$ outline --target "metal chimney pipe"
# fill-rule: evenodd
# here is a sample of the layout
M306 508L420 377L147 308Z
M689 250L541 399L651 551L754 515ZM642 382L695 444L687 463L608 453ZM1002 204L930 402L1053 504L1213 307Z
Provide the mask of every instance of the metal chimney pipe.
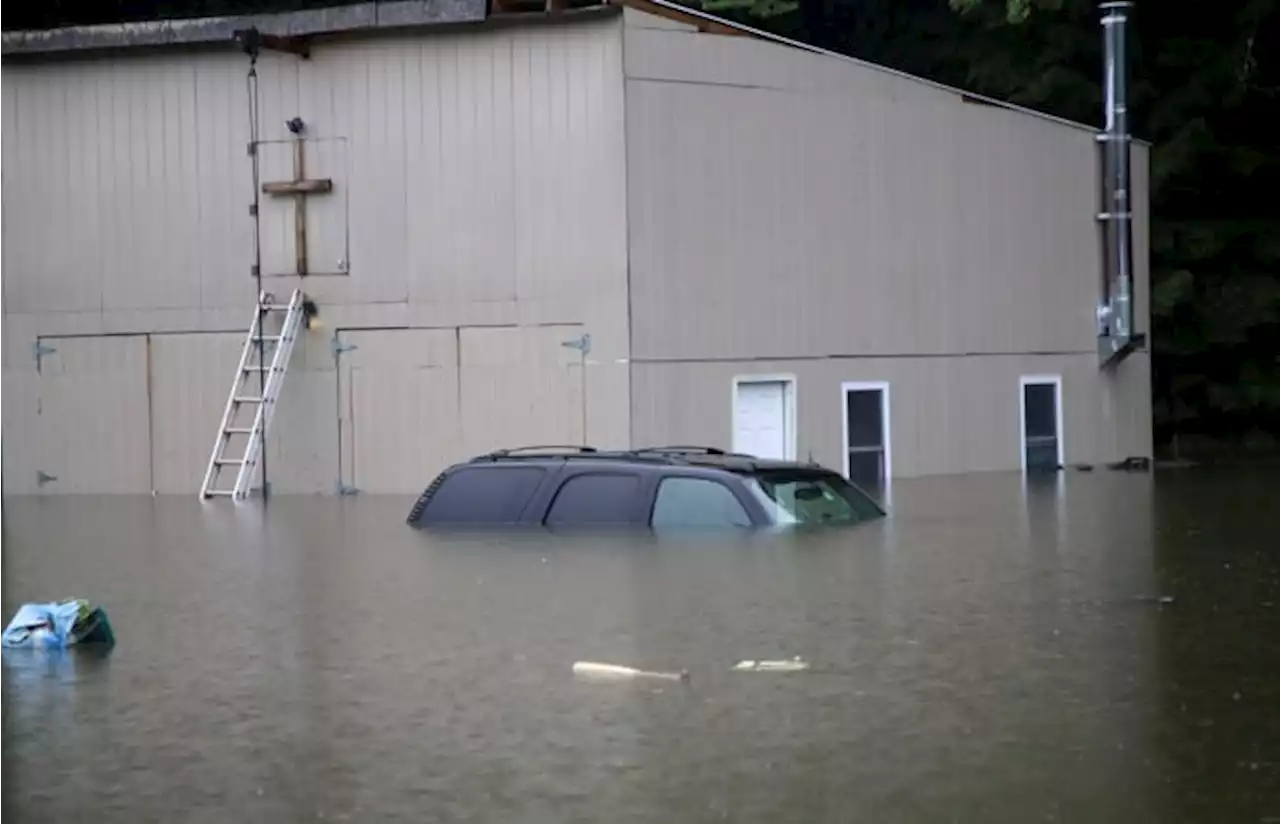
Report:
M1132 207L1130 195L1130 134L1127 108L1128 88L1127 23L1128 11L1134 4L1128 0L1109 0L1099 4L1104 38L1104 130L1096 137L1102 145L1102 210L1097 218L1101 221L1104 256L1103 286L1099 310L1099 335L1110 340L1106 346L1112 354L1121 350L1133 336Z

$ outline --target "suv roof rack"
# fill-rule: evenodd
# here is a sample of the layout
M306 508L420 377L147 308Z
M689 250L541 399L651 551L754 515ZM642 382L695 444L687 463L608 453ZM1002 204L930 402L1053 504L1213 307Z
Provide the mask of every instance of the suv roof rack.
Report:
M467 463L492 463L509 460L587 459L603 461L640 462L652 464L716 467L734 471L753 471L768 466L773 462L750 454L726 451L715 447L695 445L666 445L627 449L602 450L595 447L583 445L531 445L497 450L471 458ZM800 466L819 466L814 463L794 462Z
M646 447L634 450L638 454L662 453L683 455L692 454L702 454L710 456L733 457L753 460L756 456L744 453L726 451L715 447L692 445L665 445L663 446Z
M499 449L477 457L482 458L495 458L508 457L531 452L542 452L546 451L557 452L567 452L575 454L595 453L599 451L594 447L583 445L554 445L532 445Z

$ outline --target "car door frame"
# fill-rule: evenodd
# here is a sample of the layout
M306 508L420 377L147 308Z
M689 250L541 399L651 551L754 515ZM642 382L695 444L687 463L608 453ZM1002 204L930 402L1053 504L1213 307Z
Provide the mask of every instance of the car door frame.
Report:
M621 527L644 528L648 522L648 510L643 508L643 503L651 498L655 485L652 472L643 467L620 464L596 465L567 463L549 474L543 485L530 501L521 521L548 529L617 528ZM628 513L629 521L625 523L611 524L574 524L552 525L545 522L556 499L569 480L584 475L634 476L640 481Z
M745 510L751 523L749 529L756 530L773 525L762 505L746 492L741 477L728 477L716 472L682 471L665 468L653 472L645 495L646 503L643 514L643 526L653 532L652 517L653 509L656 504L656 495L661 482L670 478L696 479L717 483L727 488Z

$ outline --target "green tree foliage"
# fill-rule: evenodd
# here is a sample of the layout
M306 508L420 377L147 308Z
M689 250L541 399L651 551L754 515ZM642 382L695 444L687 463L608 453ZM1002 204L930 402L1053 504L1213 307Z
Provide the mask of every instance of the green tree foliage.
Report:
M1020 23L1026 20L1030 15L1032 6L1032 0L1005 0L1004 10L1007 23ZM949 4L952 9L961 12L969 12L981 7L983 0L949 0Z

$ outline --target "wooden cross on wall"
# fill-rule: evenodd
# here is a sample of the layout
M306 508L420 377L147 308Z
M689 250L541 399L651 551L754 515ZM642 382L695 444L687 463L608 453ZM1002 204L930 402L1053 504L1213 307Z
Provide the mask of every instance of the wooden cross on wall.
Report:
M306 236L306 196L313 194L323 194L331 192L333 188L332 178L307 179L305 167L305 142L300 132L302 127L300 121L296 121L298 125L295 135L293 150L293 179L285 181L263 182L262 191L268 195L292 197L294 201L296 274L301 276L308 275L308 266ZM289 130L294 131L293 120Z

